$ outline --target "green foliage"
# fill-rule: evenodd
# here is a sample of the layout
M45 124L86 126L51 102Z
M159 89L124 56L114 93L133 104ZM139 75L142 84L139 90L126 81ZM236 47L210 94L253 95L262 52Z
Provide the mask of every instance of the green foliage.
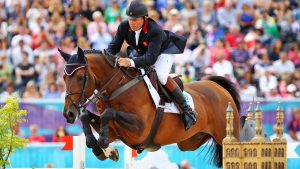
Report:
M23 139L18 137L13 129L22 122L26 122L26 119L27 111L23 110L19 110L19 106L18 101L16 97L11 97L13 98L8 98L6 99L6 103L0 110L0 167L3 169L5 168L5 165L9 164L9 158L10 154L15 152L15 150L20 148L24 148L26 143L26 139Z

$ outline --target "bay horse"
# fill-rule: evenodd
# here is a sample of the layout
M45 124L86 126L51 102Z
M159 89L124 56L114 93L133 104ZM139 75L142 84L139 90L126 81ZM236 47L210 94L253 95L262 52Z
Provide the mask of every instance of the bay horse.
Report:
M219 168L222 164L222 141L226 134L226 109L230 101L234 114L234 136L239 139L240 124L239 119L240 104L239 95L230 81L223 77L213 76L207 79L184 85L184 90L192 96L197 114L197 122L187 132L184 129L180 114L164 113L159 126L157 126L157 131L148 147L143 144L151 133L151 129L156 116L156 107L144 81L138 79L142 76L132 76L134 71L137 75L138 69L130 70L135 68L122 68L117 65L116 57L108 54L102 51L92 49L84 50L78 47L77 53L72 55L65 53L59 49L58 50L66 62L64 79L66 86L66 94L63 114L68 123L74 123L79 117L83 125L83 130L86 136L86 143L88 147L93 149L94 154L101 160L108 158L117 160L118 156L114 151L106 152L110 143L116 140L120 140L130 147L143 150L154 151L160 148L160 146L176 143L181 151L191 151L195 150L212 138L214 144L211 144L213 153L211 161ZM90 102L97 99L97 105L100 110L100 117L85 110L85 102ZM99 133L99 138L97 141L92 133L90 125ZM138 145L143 145L142 149Z

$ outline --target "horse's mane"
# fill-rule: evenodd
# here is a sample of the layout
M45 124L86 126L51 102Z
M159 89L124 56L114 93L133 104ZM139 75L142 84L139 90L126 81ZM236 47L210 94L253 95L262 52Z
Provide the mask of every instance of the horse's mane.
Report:
M117 57L104 50L90 49L86 49L82 50L87 60L90 57L85 55L88 54L95 54L103 56L109 64L113 67L115 67L114 63L116 58ZM69 58L68 64L74 64L74 66L70 66L65 68L65 71L69 74L71 75L73 72L81 66L83 66L79 64L87 64L86 60L80 60L77 53L73 55ZM120 70L126 75L131 78L131 79L136 77L136 76L141 73L137 70L139 69L131 68L121 68Z
M79 58L78 53L71 55L69 59L65 68L65 71L68 76L70 76L78 69L87 66L87 57L80 57ZM105 53L100 50L90 49L86 49L88 50L82 50L84 55L89 54L96 54L105 55L103 54Z
M93 49L85 49L83 50L84 54L103 54L105 53L101 50Z

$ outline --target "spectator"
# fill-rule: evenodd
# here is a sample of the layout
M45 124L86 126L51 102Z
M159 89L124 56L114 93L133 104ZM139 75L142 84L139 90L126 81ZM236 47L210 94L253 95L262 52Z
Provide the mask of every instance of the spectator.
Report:
M61 98L61 93L59 93L58 88L58 86L53 82L48 85L48 89L43 93L43 98L48 99L57 99Z
M242 41L244 39L244 35L243 34L239 32L239 26L234 24L230 26L229 33L226 35L225 40L226 44L228 44L228 46L232 49L236 47L238 43L238 41Z
M60 45L62 43L63 39L63 38L67 38L66 35L66 23L62 22L60 22L60 23L56 25L56 29L54 33L53 34L53 39L56 46Z
M230 56L229 51L226 47L223 40L222 39L218 39L214 47L210 49L210 55L211 53L210 58L211 58L210 63L212 65L216 63L218 59L217 56L218 55L222 54L226 60L229 60Z
M181 73L179 73L183 75L182 77L182 81L185 83L189 83L193 81L195 81L195 69L192 65L187 63L188 64L185 64L183 68Z
M278 90L276 86L272 86L268 92L266 93L265 94L265 98L268 100L277 100L281 99L281 97Z
M35 56L39 56L42 61L44 59L49 60L50 56L54 55L57 49L51 48L49 47L47 42L45 41L41 41L40 44L40 46L33 51L34 55Z
M99 11L95 11L93 14L93 21L88 24L87 30L88 36L88 38L91 42L91 40L94 36L98 34L99 30L100 28L101 30L102 28L103 32L107 32L108 30L107 26L105 22L101 12Z
M250 70L250 58L249 53L246 48L246 45L242 39L240 39L236 48L232 50L231 54L230 52L230 56L234 69L235 73L237 78L240 79L243 77L246 72Z
M279 39L278 39L273 46L269 53L270 59L272 62L278 60L279 58L279 53L284 50L283 49L282 41Z
M252 86L254 85L249 84L249 82L247 80L243 79L239 82L240 86L240 93L242 100L252 100L252 99L257 97L257 91L256 87Z
M262 37L261 33L262 35L262 30L260 29L250 29L252 30L248 30L250 31L245 35L244 40L247 45L247 46L250 50L254 50L257 41L260 41L261 36Z
M217 19L216 12L217 11L213 10L213 2L209 0L204 0L203 3L202 7L197 11L197 18L198 24L201 30L205 31L208 30L208 26L211 25L217 25Z
M109 24L114 23L116 21L118 16L121 16L121 10L117 0L112 0L112 5L108 7L105 11L105 19L108 23Z
M237 12L235 8L233 8L233 6L232 1L227 0L226 2L225 0L225 6L221 8L217 11L217 16L218 22L222 28L224 32L228 32L228 29L229 31L231 25L236 24L237 24Z
M38 134L38 130L39 130L38 126L35 124L31 124L29 128L30 128L30 136L28 137L28 141L32 143L37 142L46 142L46 141L45 137L42 136Z
M263 9L262 14L258 20L256 21L255 26L258 28L263 28L266 33L270 35L273 39L275 39L279 38L279 33L276 23L275 19L271 16L269 15L268 11L264 10Z
M90 40L92 42L92 46L95 50L96 49L102 50L107 48L109 43L111 42L112 38L112 36L106 31L105 27L98 26L98 31L93 36Z
M300 97L300 69L297 69L293 74L291 78L291 84L294 84L296 87L296 94L295 92L296 97Z
M82 5L81 7L81 1L79 0L73 0L71 3L71 5L68 12L70 13L66 15L69 15L70 18L68 18L72 20L70 21L72 21L77 17L81 15L82 7L81 9Z
M16 79L15 83L19 86L17 87L23 89L30 80L34 80L34 74L35 74L34 70L34 66L30 63L29 62L29 57L27 52L23 51L22 54L22 61L15 69L15 73Z
M275 90L276 90L276 95L277 93L277 78L272 74L273 70L273 68L269 67L271 68L266 69L266 70L264 74L264 75L259 78L259 85L260 91L263 93L260 93L264 96L267 96L270 92L272 90L270 89ZM274 94L274 91L273 91L270 93Z
M35 85L34 81L29 81L26 85L26 87L22 97L24 99L37 99L41 98L41 95L37 89L36 85Z
M253 28L256 20L256 17L254 11L250 8L252 7L248 5L250 4L244 3L242 6L242 11L237 14L237 18L238 22L241 27L241 32L244 34L246 34L249 30Z
M233 70L233 66L231 62L227 60L225 60L225 58L224 53L219 53L216 55L217 63L216 61L213 65L213 70L217 76L224 76L225 78L225 75L229 75L230 77L234 77Z
M289 98L293 98L298 97L298 99L300 95L299 94L299 90L298 90L296 85L294 84L288 84L286 90L287 88L287 92L289 95L288 94Z
M0 54L0 92L1 92L4 86L7 81L11 81L12 79L11 68L9 64L7 64L6 60L6 56L1 56Z
M103 1L91 0L87 1L83 1L84 4L83 7L82 15L90 21L92 20L92 16L95 11L98 11L102 13L102 15L104 11L103 10Z
M5 86L5 89L2 93L1 91L0 97L0 101L2 102L6 101L4 100L10 97L15 97L19 98L19 94L18 91L15 90L15 86L13 82L12 81L8 81Z
M3 37L1 37L1 30L0 32L0 55L3 56L9 56L10 51L8 45L7 39Z
M193 1L191 0L186 0L184 3L184 8L180 11L181 21L181 22L184 27L185 28L189 28L190 24L189 21L194 18L196 18L196 13Z
M20 125L21 124L17 124L13 126L13 128L14 134L20 138L25 138L25 133L22 129Z
M164 29L168 30L172 30L172 29L174 26L180 24L178 25L182 24L180 22L180 17L179 13L180 15L179 11L175 8L174 8L170 10L168 16L168 18L164 25Z
M300 141L300 109L294 109L293 113L293 117L290 123L289 124L288 128L289 134L293 140L298 141Z
M13 37L11 43L11 44L13 47L18 45L21 39L22 41L23 39L24 44L28 46L32 45L31 44L32 39L30 35L29 36L27 27L23 26L19 26L21 27L18 27L18 34Z
M35 49L39 48L41 46L42 42L46 42L46 46L50 48L53 48L55 44L54 40L50 34L49 33L47 29L43 26L41 26L39 31L34 34L33 33L32 40L32 48Z
M300 68L300 53L299 44L296 42L294 42L293 45L288 52L288 56L289 60L291 60L294 64L296 68Z
M66 128L62 125L60 126L56 129L56 130L55 134L52 139L52 142L62 142L66 141L65 136L68 136L69 135L67 131L66 132Z
M200 73L202 69L203 70L210 65L210 52L208 48L204 44L200 44L197 48L193 50L192 55L193 65L195 68L197 73Z
M279 93L281 97L281 98L285 99L289 99L294 97L293 91L294 92L296 91L296 89L295 85L291 84L289 84L287 83L287 79L283 79L283 77L279 83Z
M219 39L223 40L224 38L224 34L221 28L220 28L216 25L208 25L207 27L206 42L206 43L210 48L216 45L216 43Z
M274 69L274 73L279 77L285 76L289 76L294 72L295 68L295 67L292 61L289 60L288 57L287 53L283 51L281 51L280 54L280 59L274 62L273 65Z
M259 58L258 62L254 65L254 69L255 73L254 74L254 78L258 78L264 75L267 69L271 69L272 67L272 63L269 58L269 56L266 50L263 50L258 54Z
M28 57L28 61L29 63L33 63L33 51L31 47L25 44L25 43L21 38L19 41L19 44L13 47L12 48L11 52L9 56L10 56L10 60L13 66L15 67L19 64L23 62L23 56L22 56L24 53L25 52Z

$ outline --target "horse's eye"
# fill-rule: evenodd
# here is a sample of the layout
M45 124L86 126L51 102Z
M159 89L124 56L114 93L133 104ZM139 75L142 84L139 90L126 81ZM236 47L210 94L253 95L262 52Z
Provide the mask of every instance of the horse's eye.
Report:
M78 81L83 81L84 80L84 76L78 76L77 80L78 78Z

